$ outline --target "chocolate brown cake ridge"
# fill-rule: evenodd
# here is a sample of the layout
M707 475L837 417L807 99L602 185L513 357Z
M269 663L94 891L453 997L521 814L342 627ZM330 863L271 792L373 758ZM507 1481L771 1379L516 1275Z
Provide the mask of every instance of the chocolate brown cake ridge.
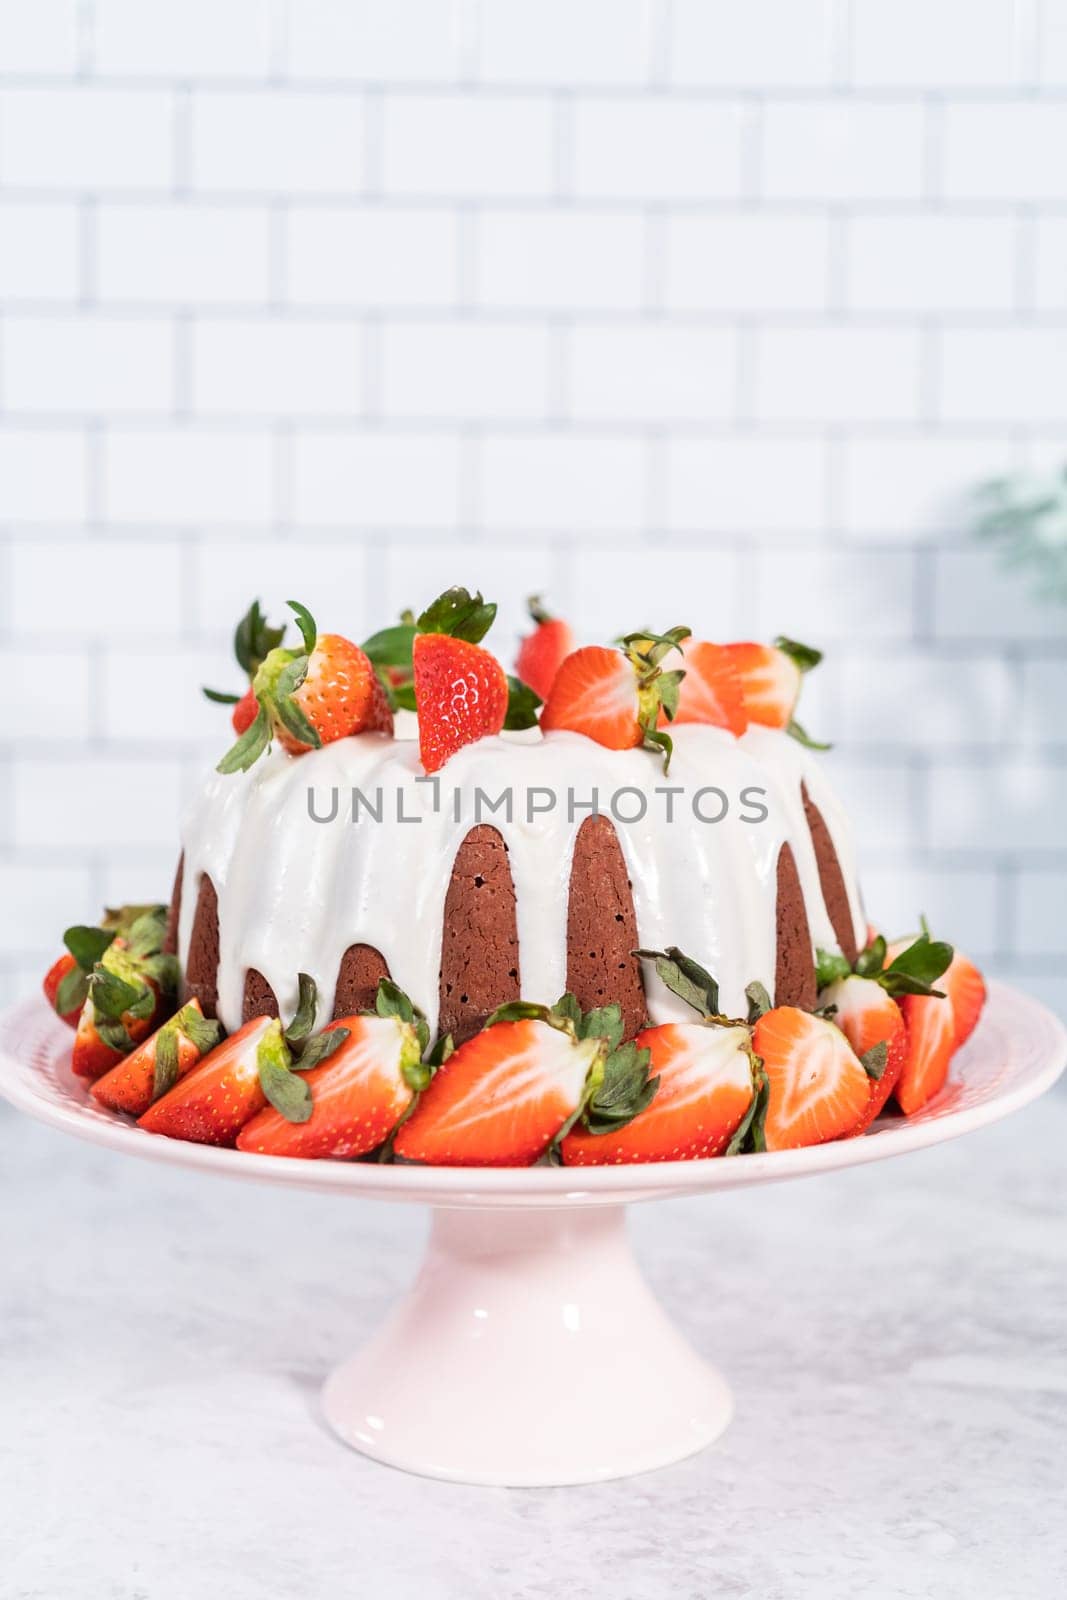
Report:
M630 879L615 829L609 817L601 815L585 818L576 836L571 867L567 927L567 986L585 1010L616 1002L622 1010L626 1038L632 1037L644 1024L647 1011L639 959L632 954L639 944Z
M259 971L250 968L245 975L242 1005L242 1025L253 1018L263 1016L274 1018L279 1016L279 1007L277 999L271 986Z
M859 953L845 879L830 831L820 811L811 799L806 784L801 785L801 794L816 859L824 903L840 949L850 964L854 964Z
M777 867L776 910L776 968L773 1000L776 1006L788 1005L810 1010L816 1005L817 993L813 950L806 907L796 862L791 846L784 842L779 853Z
M184 851L180 855L176 871L167 915L162 949L165 954L176 955L178 951L180 917L184 868Z
M455 856L444 906L440 973L438 1030L442 1034L451 1033L457 1045L479 1031L495 1008L521 997L520 963L514 887L506 843L497 829L482 823L468 831Z
M390 976L388 965L379 951L368 944L353 944L344 952L338 972L332 1016L332 1020L373 1010L379 981Z
M200 879L183 984L183 999L197 998L206 1017L213 1018L217 1016L220 939L217 893L211 879L205 872Z

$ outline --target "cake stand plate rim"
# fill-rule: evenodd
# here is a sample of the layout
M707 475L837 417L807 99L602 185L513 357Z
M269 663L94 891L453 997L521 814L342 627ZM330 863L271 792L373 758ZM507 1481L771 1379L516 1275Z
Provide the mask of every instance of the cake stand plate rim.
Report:
M127 1120L96 1105L62 1061L73 1036L38 996L0 1010L0 1099L59 1130L121 1152L195 1170L322 1191L442 1206L563 1206L626 1203L814 1175L912 1152L973 1132L1024 1107L1051 1087L1067 1065L1067 1028L1045 1005L1000 981L989 982L989 1001L978 1027L955 1061L952 1079L939 1096L914 1118L879 1121L866 1137L799 1149L723 1159L580 1168L467 1169L377 1165L372 1163L298 1160L198 1145L146 1133Z

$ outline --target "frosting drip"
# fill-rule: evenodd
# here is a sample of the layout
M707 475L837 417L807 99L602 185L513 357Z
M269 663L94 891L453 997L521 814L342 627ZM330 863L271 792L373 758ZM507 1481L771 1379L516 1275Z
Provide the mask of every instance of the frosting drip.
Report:
M245 972L253 967L271 984L284 1016L296 1009L298 972L310 973L319 987L319 1026L329 1020L340 961L350 944L365 943L381 952L396 983L436 1022L444 904L454 860L465 835L480 821L498 829L507 844L515 890L522 996L549 1004L565 989L568 893L573 842L596 790L600 810L612 818L628 869L640 942L646 949L679 946L716 975L725 1012L743 1014L745 985L757 979L773 991L776 948L776 869L779 850L788 841L795 857L815 946L837 949L801 796L802 783L827 824L842 869L856 937L863 944L864 926L849 832L842 809L810 753L782 732L753 726L739 739L718 728L687 724L674 730L675 753L666 779L659 758L647 750L610 751L576 733L488 738L459 752L434 781L424 778L415 743L369 734L348 738L294 759L277 748L245 774L208 776L183 825L184 880L178 954L187 961L199 881L206 872L217 889L221 952L218 979L218 1015L229 1030L240 1025ZM649 1014L654 1022L687 1019L687 1008L646 971ZM377 822L360 802L353 820L354 791L382 812ZM511 813L489 807L506 790L512 796Z

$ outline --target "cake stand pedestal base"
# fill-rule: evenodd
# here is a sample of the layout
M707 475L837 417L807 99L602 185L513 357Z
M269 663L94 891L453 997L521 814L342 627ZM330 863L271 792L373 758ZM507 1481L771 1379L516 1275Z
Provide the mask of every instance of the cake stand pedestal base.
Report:
M699 1358L669 1320L640 1275L626 1235L624 1205L589 1206L435 1210L427 1254L412 1289L365 1348L334 1371L323 1388L323 1409L330 1426L347 1444L385 1463L427 1476L484 1485L533 1486L565 1485L621 1477L666 1465L696 1452L723 1433L733 1410L726 1382Z

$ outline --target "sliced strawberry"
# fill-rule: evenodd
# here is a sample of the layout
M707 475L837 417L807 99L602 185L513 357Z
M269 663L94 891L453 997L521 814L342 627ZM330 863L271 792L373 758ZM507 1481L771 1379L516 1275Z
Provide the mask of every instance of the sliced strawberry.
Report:
M955 1047L961 1046L974 1030L984 1006L987 992L985 982L980 971L957 950L948 968L937 981L937 986L947 994L953 1013L955 1028Z
M541 726L544 731L563 729L582 733L609 749L625 749L641 745L643 736L638 717L638 698L634 672L626 658L617 650L601 646L586 646L570 654L559 667L541 717Z
M723 645L742 687L745 706L750 721L775 728L787 728L799 698L802 678L800 668L785 652L772 646L750 642Z
M785 729L802 743L818 749L828 748L811 739L794 718L803 676L822 661L821 651L780 636L772 646L749 642L728 644L724 648L741 683L747 715L750 722Z
M458 750L487 736L501 732L508 712L509 687L505 672L494 656L477 644L440 632L417 633L413 647L414 688L419 721L420 758L427 774L438 771Z
M685 675L680 684L677 710L673 719L675 723L698 723L726 728L736 736L743 734L748 726L748 716L741 681L732 663L726 647L700 641L686 643L684 657ZM665 713L661 712L660 726L665 725Z
M410 1116L398 1129L394 1144L395 1154L409 1160L448 1166L527 1166L544 1156L569 1120L578 1113L587 1094L590 1074L603 1063L606 1049L599 1039L576 1040L573 1033L531 1017L520 1021L497 1021L459 1047L440 1068Z
M673 721L686 671L683 667L664 669L664 660L679 657L679 647L689 635L689 629L680 626L663 635L633 634L623 637L620 651L594 645L574 652L561 663L541 717L542 731L565 730L581 733L607 748L619 750L644 746L662 753L666 772L673 743L661 725Z
M901 1110L908 1115L914 1114L942 1089L947 1079L950 1061L956 1045L956 1026L951 1003L947 997L904 995L899 1002L905 1023L907 1040L907 1056L894 1092Z
M147 1131L194 1142L233 1147L242 1128L267 1104L264 1076L289 1074L290 1056L278 1019L257 1016L208 1054L140 1116L138 1125Z
M252 686L257 706L255 717L217 767L223 774L248 769L266 751L275 736L292 755L365 731L393 732L392 714L384 686L362 648L337 634L318 635L316 625L307 608L291 600L303 640L303 650L272 649L257 670Z
M648 1028L636 1036L636 1046L650 1050L650 1071L660 1079L653 1101L623 1128L595 1134L579 1124L562 1140L561 1150L564 1166L697 1159L720 1155L736 1133L754 1100L753 1067L748 1028L740 1026L709 1026L696 1023L677 1023Z
M130 1009L119 1011L115 1017L106 1022L101 1019L99 1011L99 990L86 999L77 1024L71 1062L72 1071L78 1076L95 1079L108 1072L151 1032L156 1022L159 1009L158 995L153 984L149 984L152 994L151 1010L139 1017ZM125 1043L119 1044L111 1041L120 1033L125 1036Z
M855 1054L862 1060L872 1052L877 1052L872 1061L864 1063L870 1075L870 1102L861 1123L853 1130L853 1136L865 1130L885 1106L897 1083L907 1056L905 1024L899 1005L875 979L849 975L832 983L819 993L819 1008L835 1007L833 1021L845 1035ZM877 1051L884 1044L884 1052Z
M416 1093L427 1085L431 1072L421 1061L422 1047L415 1026L397 1016L357 1015L339 1019L323 1030L324 1038L339 1032L347 1035L326 1061L303 1074L312 1096L312 1112L307 1122L294 1123L271 1105L262 1110L243 1128L236 1141L239 1149L282 1156L312 1158L354 1158L380 1146L408 1110Z
M221 1036L220 1024L204 1018L199 1000L194 998L134 1050L93 1083L90 1092L100 1104L137 1117L216 1046Z
M51 1007L70 1027L76 1028L81 1014L83 1002L65 1010L60 1011L60 990L65 981L81 971L72 953L65 952L50 968L43 982L43 989Z
M519 679L530 687L543 700L547 700L558 670L563 660L574 650L573 631L565 621L552 617L544 610L538 597L533 597L527 602L530 615L536 625L534 631L522 639L516 663L516 673Z
M842 1031L828 1020L785 1005L766 1012L755 1024L752 1047L763 1062L769 1085L763 1135L766 1150L778 1150L822 1143L842 1137L856 1129L867 1111L870 1099L870 1079Z

